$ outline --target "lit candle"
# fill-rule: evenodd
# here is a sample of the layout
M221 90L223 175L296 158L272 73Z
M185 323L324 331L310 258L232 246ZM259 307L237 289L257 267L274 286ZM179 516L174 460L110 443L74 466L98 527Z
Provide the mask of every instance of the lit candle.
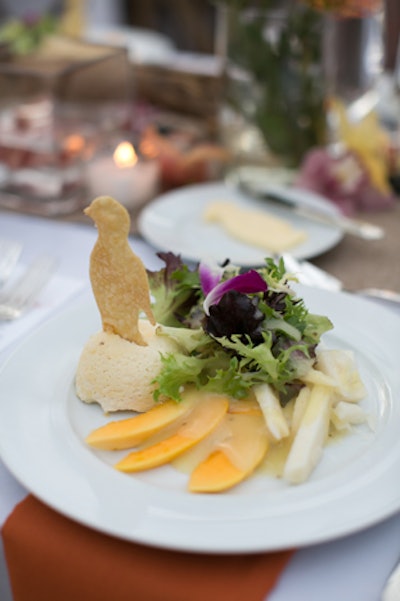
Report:
M159 169L158 162L154 160L146 161L139 160L134 148L129 142L123 141L117 147L112 156L106 156L95 158L87 167L87 179L89 191L92 198L104 195L111 196L128 208L138 207L155 196L158 190L159 178Z

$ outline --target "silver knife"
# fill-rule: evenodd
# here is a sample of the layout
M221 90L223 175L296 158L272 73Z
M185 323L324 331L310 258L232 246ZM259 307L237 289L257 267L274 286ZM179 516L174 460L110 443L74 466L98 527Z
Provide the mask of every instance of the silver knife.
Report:
M362 221L349 218L345 216L326 213L317 208L309 207L289 197L282 192L272 191L260 191L255 189L249 184L243 181L237 181L238 188L244 193L258 199L275 203L293 212L302 217L328 225L337 227L347 233L366 240L379 240L383 238L385 234L384 230L377 225Z

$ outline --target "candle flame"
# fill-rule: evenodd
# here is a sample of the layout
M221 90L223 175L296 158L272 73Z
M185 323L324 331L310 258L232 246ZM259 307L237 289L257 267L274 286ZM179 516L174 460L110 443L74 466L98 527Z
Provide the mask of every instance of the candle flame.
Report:
M77 134L68 135L64 142L63 146L65 150L70 152L76 154L83 150L85 143L85 141L83 137Z
M138 157L135 151L133 146L129 142L125 141L119 144L115 150L113 156L114 161L117 166L121 168L126 168L134 166L138 162Z

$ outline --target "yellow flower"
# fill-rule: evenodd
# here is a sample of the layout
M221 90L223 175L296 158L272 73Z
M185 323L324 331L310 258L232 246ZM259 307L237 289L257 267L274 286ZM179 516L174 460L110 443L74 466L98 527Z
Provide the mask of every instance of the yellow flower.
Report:
M357 122L353 123L349 121L344 103L337 99L331 99L330 104L330 108L335 115L337 124L338 139L345 144L346 148L354 152L359 158L369 174L373 186L383 193L390 194L390 186L388 180L388 157L390 146L390 140L388 135L383 129L380 124L376 113L372 111L361 120Z

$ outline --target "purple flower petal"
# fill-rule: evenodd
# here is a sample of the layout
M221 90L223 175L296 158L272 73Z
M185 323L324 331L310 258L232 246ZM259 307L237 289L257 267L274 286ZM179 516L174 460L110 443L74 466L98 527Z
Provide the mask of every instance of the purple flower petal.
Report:
M204 263L200 263L199 268L199 272L200 282L204 295L207 296L210 292L220 281L223 273L223 269L217 266L211 266Z
M267 289L267 285L265 281L258 272L254 270L249 271L217 284L207 295L203 305L205 313L208 315L210 306L218 303L226 292L233 290L246 294L249 293L265 292Z

